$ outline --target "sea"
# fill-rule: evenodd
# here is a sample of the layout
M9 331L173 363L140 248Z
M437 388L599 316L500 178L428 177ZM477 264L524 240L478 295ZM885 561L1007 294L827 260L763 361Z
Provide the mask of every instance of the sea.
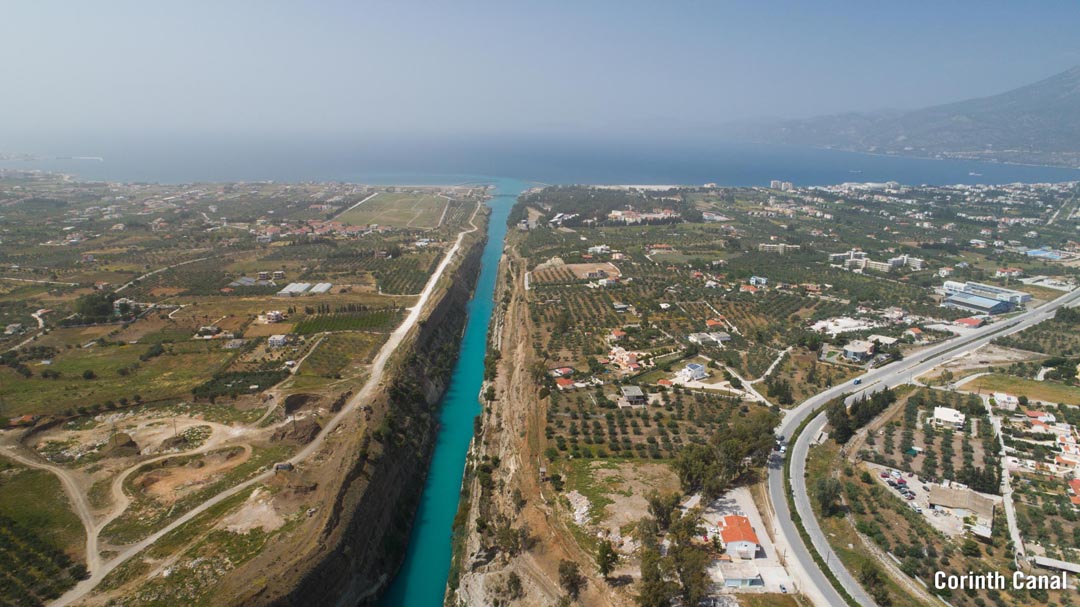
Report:
M337 181L377 183L452 183L460 176L495 176L545 184L662 184L699 185L707 183L736 186L767 185L774 178L801 186L843 183L896 181L907 185L1080 181L1080 169L1017 165L957 160L940 160L864 154L804 147L697 140L685 142L646 139L598 140L571 138L447 138L375 139L255 137L212 138L148 136L144 138L83 138L37 145L38 149L12 149L0 139L0 152L37 154L42 160L0 160L0 168L22 168L68 173L87 180L174 183L241 181L271 181L282 182Z

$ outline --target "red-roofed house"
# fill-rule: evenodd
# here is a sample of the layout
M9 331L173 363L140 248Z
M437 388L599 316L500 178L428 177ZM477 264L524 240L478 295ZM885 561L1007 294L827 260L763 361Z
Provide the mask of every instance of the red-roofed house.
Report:
M1034 423L1033 419L1045 424L1056 423L1056 417L1051 413L1043 411L1033 410L1026 410L1025 413L1030 422Z
M1073 479L1069 481L1070 490L1076 495L1080 496L1080 479Z
M711 328L720 327L724 327L726 326L723 320L717 319L710 319L706 321L707 327Z
M720 537L724 544L725 552L729 555L745 559L755 559L759 543L758 538L746 516L729 515L722 518L720 522Z
M557 386L559 390L563 390L572 389L575 383L572 379L560 377L555 380Z
M978 328L983 326L986 324L986 320L981 318L968 317L966 318L962 318L956 321L957 324L963 325L972 328Z

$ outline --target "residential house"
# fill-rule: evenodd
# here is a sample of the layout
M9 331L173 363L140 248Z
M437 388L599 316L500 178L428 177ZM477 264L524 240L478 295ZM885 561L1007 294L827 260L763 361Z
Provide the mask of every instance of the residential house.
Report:
M863 340L853 340L843 347L843 356L846 360L861 362L869 359L875 352L875 343Z
M636 386L624 386L620 388L622 397L620 400L620 406L637 407L644 407L647 403L647 397L640 387Z
M720 522L720 537L724 545L725 553L733 558L750 559L756 558L759 545L759 540L747 517L736 515L723 516Z
M678 372L678 378L684 382L699 381L704 379L708 376L704 365L696 363L691 363L686 365L683 369Z
M1013 411L1019 406L1019 401L1018 397L1002 392L995 392L993 395L996 407L1004 410Z
M904 331L903 336L907 337L911 337L915 342L921 341L924 337L924 333L920 328L916 327L912 327Z
M945 407L937 406L934 410L931 420L931 424L938 427L945 427L957 430L962 430L966 419L965 415L957 410L949 407Z
M956 324L970 328L980 328L986 324L986 318L971 317L967 317L956 320Z
M1033 410L1026 410L1025 414L1029 421L1035 420L1047 424L1052 424L1056 423L1056 416L1049 412Z

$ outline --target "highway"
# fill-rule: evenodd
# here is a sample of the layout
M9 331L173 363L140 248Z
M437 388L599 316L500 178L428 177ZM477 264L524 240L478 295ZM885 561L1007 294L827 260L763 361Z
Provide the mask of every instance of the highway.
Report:
M791 481L796 511L799 515L815 549L845 589L861 606L870 607L876 605L840 561L827 542L813 513L805 477L806 461L811 444L827 423L821 406L844 393L870 393L904 384L950 359L966 355L999 337L1018 332L1052 317L1059 307L1080 302L1080 290L1074 290L1040 307L924 349L903 360L872 370L861 376L862 383L856 387L851 381L835 386L808 399L786 414L777 430L777 434L788 437L805 419L816 416L804 429L795 443L788 446L787 457L791 458ZM795 580L803 580L798 590L806 595L816 606L829 607L841 605L845 602L815 562L792 521L783 474L783 461L775 456L769 466L769 493L776 515L775 532L790 548L787 563Z

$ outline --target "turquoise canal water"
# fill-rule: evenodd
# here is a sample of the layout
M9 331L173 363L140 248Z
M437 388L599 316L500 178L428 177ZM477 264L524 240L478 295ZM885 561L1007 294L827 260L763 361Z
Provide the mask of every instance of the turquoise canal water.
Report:
M527 186L523 182L504 179L495 181L494 197L488 202L491 212L481 270L473 299L468 303L468 319L459 354L448 388L441 402L440 420L441 424L427 480L409 542L404 564L380 604L387 607L439 607L442 603L451 560L451 528L457 509L467 450L473 434L473 418L482 411L478 400L483 378L488 329L494 305L493 299L498 265L502 252L508 214L517 197Z

